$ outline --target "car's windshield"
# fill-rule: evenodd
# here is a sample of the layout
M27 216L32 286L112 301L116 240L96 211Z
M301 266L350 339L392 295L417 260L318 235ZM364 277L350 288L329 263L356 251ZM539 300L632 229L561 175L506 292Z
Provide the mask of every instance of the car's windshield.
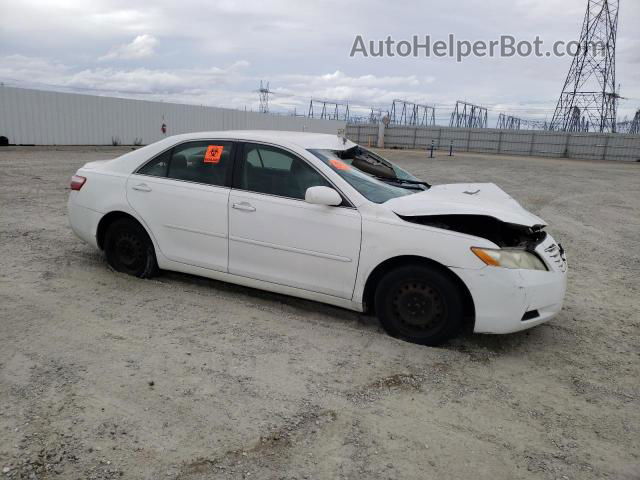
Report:
M359 168L358 162L364 162L361 154L348 154L352 149L341 151L318 149L310 149L309 151L330 167L344 179L354 188L367 199L375 203L383 203L390 199L416 193L416 191L409 190L398 186L394 186L384 182L374 177L385 178L393 178L391 174L397 178L413 181L418 181L415 177L398 167L397 174L392 165L392 173L387 170L387 175L382 174L366 173ZM385 160L386 164L393 165ZM366 151L367 155L372 153Z
M348 159L352 159L353 166L364 172L383 179L398 179L421 183L419 179L403 169L373 152L357 145L349 149L336 152L339 157L344 160Z

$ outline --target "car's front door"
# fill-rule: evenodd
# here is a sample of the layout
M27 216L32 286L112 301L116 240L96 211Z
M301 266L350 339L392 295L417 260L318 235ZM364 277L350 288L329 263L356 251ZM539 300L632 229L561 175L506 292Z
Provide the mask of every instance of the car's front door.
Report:
M226 272L228 261L228 203L233 165L234 142L207 140L182 143L156 157L130 176L127 182L127 197L130 204L151 230L163 255L173 261Z
M273 146L246 143L243 147L234 176L234 182L229 201L229 273L344 298L352 298L360 251L361 237L361 217L358 211L347 204L332 207L307 203L304 199L306 189L312 186L333 186L317 170L304 160L290 152Z

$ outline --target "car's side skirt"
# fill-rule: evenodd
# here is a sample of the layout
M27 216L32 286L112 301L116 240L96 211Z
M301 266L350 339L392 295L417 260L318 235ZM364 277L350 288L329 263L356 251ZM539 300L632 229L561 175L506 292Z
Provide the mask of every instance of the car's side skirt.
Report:
M162 269L191 274L248 287L319 302L359 312L363 312L363 304L360 302L355 302L350 299L345 299L325 294L255 279L247 277L185 264L168 260L163 258L160 265Z

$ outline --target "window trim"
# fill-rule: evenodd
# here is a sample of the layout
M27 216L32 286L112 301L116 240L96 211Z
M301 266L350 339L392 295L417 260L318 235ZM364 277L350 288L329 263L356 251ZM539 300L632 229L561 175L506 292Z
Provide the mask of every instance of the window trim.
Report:
M193 184L202 185L219 188L231 188L235 167L238 162L238 153L243 143L234 139L213 139L203 138L201 139L191 139L185 140L171 146L160 152L150 159L135 169L132 174L153 178L162 179ZM226 173L224 185L216 185L209 183L173 178L168 176L174 151L179 146L189 143L196 143L199 142L217 142L232 143L232 147L231 164ZM159 176L140 173L140 170L168 151L170 156L168 166L164 176Z
M251 193L255 194L307 203L304 199L295 198L291 197L244 189L239 187L241 175L245 160L245 149L248 144L265 146L281 150L291 155L295 158L303 162L319 175L326 180L331 187L339 193L344 203L334 207L344 208L357 210L351 201L335 183L313 165L306 159L295 152L283 146L262 141L245 140L237 142L239 146L235 158L231 188L233 190Z

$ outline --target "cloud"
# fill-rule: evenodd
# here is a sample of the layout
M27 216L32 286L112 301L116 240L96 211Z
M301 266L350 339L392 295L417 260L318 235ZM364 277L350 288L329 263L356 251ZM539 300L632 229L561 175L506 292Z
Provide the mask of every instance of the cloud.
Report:
M460 39L489 40L506 33L531 40L539 34L546 44L578 37L586 5L585 0L463 0L440 3L436 10L424 0L407 0L401 4L380 0L297 2L293 0L213 0L205 3L200 0L140 0L134 3L124 0L22 0L3 4L0 32L0 81L31 87L38 81L71 90L160 100L257 109L259 80L269 81L274 94L270 100L271 110L306 112L310 98L327 99L357 105L389 108L394 98L438 105L437 115L445 118L458 98L529 118L543 118L552 113L572 59L564 58L469 58L460 65L451 59L423 58L349 58L355 34L371 39L431 34L432 39L444 39L452 32ZM626 2L621 12L618 40L617 81L622 84L623 105L640 106L640 59L638 55L640 2ZM46 30L33 18L47 18Z
M426 85L434 81L433 77L419 77L415 75L406 75L379 76L371 74L356 76L351 76L339 70L329 73L314 75L292 74L284 74L273 77L274 95L272 105L288 109L303 107L307 107L310 99L324 100L349 103L352 111L363 113L371 107L382 108L388 108L394 98L402 98L421 103L428 103L429 98L421 91Z
M203 103L203 99L210 98L212 91L220 94L215 98L226 99L233 97L231 92L233 85L242 78L242 73L250 64L243 60L237 61L226 67L214 67L195 69L162 69L140 68L125 69L109 68L89 68L79 70L71 66L52 62L45 59L18 55L0 56L0 80L4 80L13 85L27 87L45 87L90 93L134 96L138 98L149 98L173 101L188 101L188 103Z
M257 108L258 95L254 91L260 79L250 75L246 71L251 65L245 60L238 60L225 67L178 69L142 68L114 68L106 67L78 69L71 66L49 61L45 59L18 55L0 57L0 79L4 78L19 86L60 89L90 93L125 96L147 99L213 105L240 108L244 107ZM432 81L433 77L401 76L378 76L370 74L358 76L351 76L337 69L333 72L314 75L284 74L272 77L273 93L271 100L272 109L283 111L306 111L310 98L349 102L355 111L365 111L368 106L386 107L395 98L406 98L423 102L427 99L418 91Z
M151 56L155 54L155 48L159 41L154 37L147 34L135 36L132 42L118 46L109 51L107 54L98 59L102 61L118 59L131 60L136 59L140 59Z

